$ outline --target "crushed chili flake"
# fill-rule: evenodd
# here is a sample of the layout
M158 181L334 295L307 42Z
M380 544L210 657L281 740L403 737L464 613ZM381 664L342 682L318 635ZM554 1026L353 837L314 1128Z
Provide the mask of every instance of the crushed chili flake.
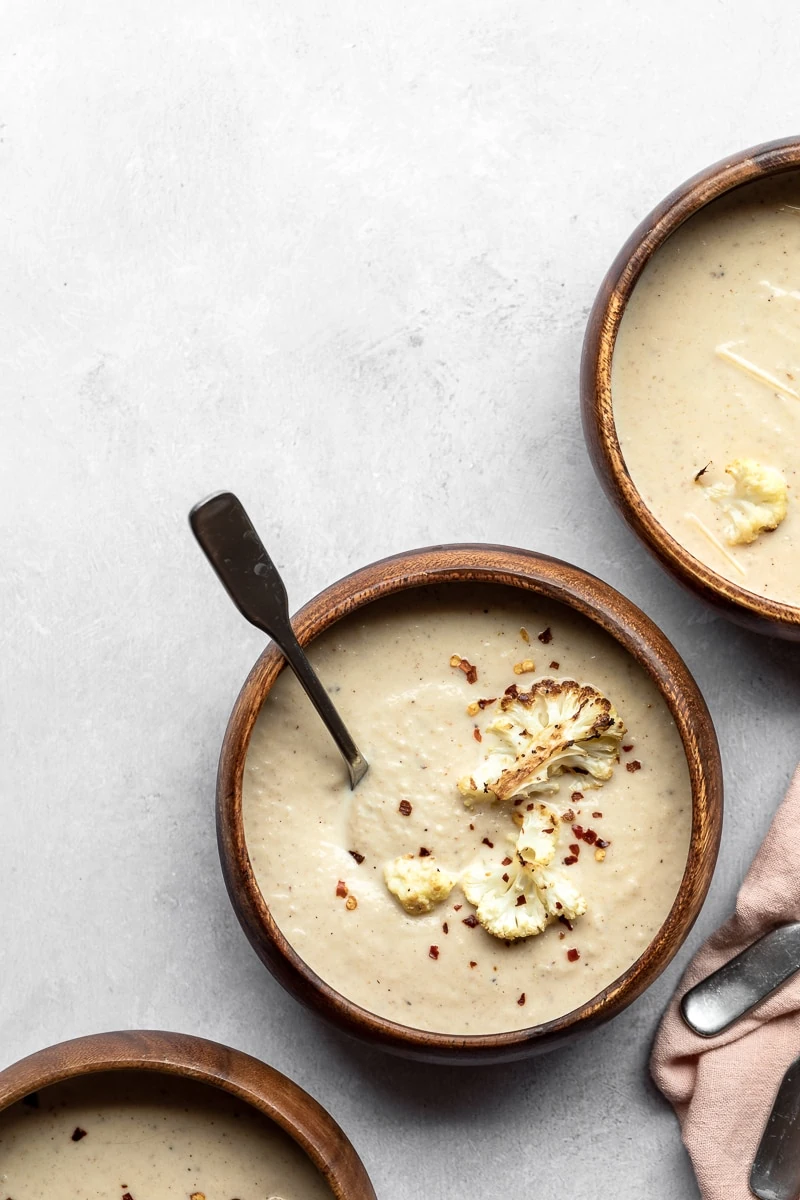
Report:
M534 807L533 803L526 805L526 811L529 811L527 812L533 811Z
M603 839L598 837L595 844L598 849L606 849L611 845L610 841Z
M477 918L474 914L470 914L467 918L462 919L462 923L470 928L474 928L478 926L479 922Z
M356 908L358 903L356 897L352 894L347 897L345 903L345 907L348 911L352 911Z
M542 834L549 834L554 832L554 827L550 827L542 829Z
M492 704L496 703L496 697L494 698L485 698L477 700L478 707L482 710Z
M87 1131L80 1127L76 1127L71 1135L71 1139L73 1142L77 1142L83 1139L87 1135Z
M565 916L561 916L557 919L571 932L574 927L571 920Z
M406 799L404 799L399 802L398 810L402 815L407 816L411 814L413 810L411 803Z
M545 644L549 644L552 640L553 636L549 626L538 635L538 639L541 643Z
M359 866L365 860L365 856L354 850L350 850L349 853L353 858Z
M560 666L559 661L554 660L549 663L549 669L554 670L558 670Z
M595 831L589 828L587 828L584 833L583 837L583 841L590 845L594 844L597 840L597 835Z
M570 962L576 962L580 958L580 954L578 950L574 948L572 948L567 951L567 957Z
M438 960L439 956L439 947L436 945L431 945L429 949L429 957L434 960Z
M530 635L525 627L521 627L519 632L521 637L523 641L529 644L530 642Z
M575 804L583 800L584 796L580 791L576 791L571 794L571 799Z
M516 906L526 905L527 901L524 894L520 894L517 898L516 902Z
M133 1200L133 1198L129 1192L125 1192L121 1198L121 1200Z
M575 836L579 840L583 838L584 831L583 827L579 824L572 824L572 830Z
M578 861L577 857L573 855L569 855L563 859L563 863L568 866L572 865Z
M423 858L431 855L431 851L427 848L423 846L419 847L418 857Z
M633 744L628 744L623 746L622 748L624 752L631 752L634 748Z
M570 824L575 820L575 812L571 809L567 809L562 815L562 819L565 823Z
M591 814L594 820L595 819L600 819L603 817L603 813L599 811L596 811Z
M447 922L443 922L442 928L445 935L449 934L449 927Z
M569 845L570 852L577 857L580 853L580 847L578 843L573 843Z
M490 841L488 837L484 837L482 840L482 844L484 844L490 848L494 848L494 842Z
M563 906L561 902L557 901L555 903L555 907L560 910Z
M626 764L626 770L631 773L634 773L640 770L642 766L641 762L638 760L632 760Z
M344 881L338 880L336 888L336 896L342 898L347 897L349 889Z
M511 857L506 856L502 861L501 865L506 866L511 865L511 864L513 860Z
M514 807L518 807L521 806L525 799L525 795L520 795L514 799L513 804Z
M472 831L474 831L475 827L473 823L470 823L469 825L469 829Z
M504 882L509 882L510 878L508 874L509 873L503 873L502 878Z
M463 905L459 903L454 905L454 911L460 911L463 906Z
M482 736L479 728L476 725L473 730L473 738L478 742L482 742Z
M470 960L469 964L470 968L474 968L477 966L477 962L473 960Z
M524 992L520 994L520 995L516 1003L520 1006L524 1006L526 1002L526 997Z
M466 659L458 655L452 655L450 659L450 666L463 671L469 684L474 684L478 678L477 668Z

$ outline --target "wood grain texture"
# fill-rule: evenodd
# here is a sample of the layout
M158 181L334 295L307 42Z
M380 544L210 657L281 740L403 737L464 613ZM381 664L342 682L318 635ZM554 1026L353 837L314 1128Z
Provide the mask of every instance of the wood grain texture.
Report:
M337 1200L376 1200L374 1191L357 1153L337 1123L312 1097L281 1073L243 1052L192 1035L138 1030L97 1034L64 1042L33 1054L0 1072L0 1111L41 1088L75 1077L116 1070L150 1071L193 1080L215 1086L249 1104L283 1129L308 1155L325 1178Z
M638 537L675 579L726 616L758 632L800 641L800 607L758 596L720 575L694 557L661 526L643 501L627 470L614 423L611 384L612 356L623 313L641 273L654 253L678 227L709 203L742 184L800 167L800 138L796 137L759 145L717 163L687 181L657 206L633 232L610 267L591 310L583 347L581 370L581 402L584 433L594 468L609 498Z
M722 770L715 731L704 700L678 652L644 613L609 585L575 567L549 557L507 547L487 545L457 545L426 548L383 559L340 580L311 600L292 620L300 643L305 645L344 616L380 597L432 583L477 582L511 586L565 604L593 621L629 651L659 688L676 722L688 761L693 803L690 849L679 895L661 929L640 959L624 974L591 1001L563 1017L532 1028L499 1034L451 1036L413 1029L372 1014L342 996L311 971L281 933L256 883L245 841L242 814L242 781L249 740L262 704L284 665L281 653L270 644L247 679L233 709L222 745L217 788L217 832L224 877L233 906L248 938L265 965L295 997L342 1030L383 1049L430 1061L471 1064L518 1059L556 1046L616 1015L645 990L668 964L687 935L703 903L713 873L721 831L723 800Z

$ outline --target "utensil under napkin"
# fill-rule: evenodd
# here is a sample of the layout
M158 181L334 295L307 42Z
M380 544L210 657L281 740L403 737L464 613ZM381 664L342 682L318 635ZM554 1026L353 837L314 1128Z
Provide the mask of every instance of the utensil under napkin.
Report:
M674 1107L704 1200L750 1200L749 1172L779 1085L788 1066L800 1053L800 975L796 975L727 1030L713 1038L700 1037L688 1028L680 1016L680 1000L686 991L774 927L785 922L800 919L800 771L799 767L739 891L734 915L704 943L691 962L662 1021L652 1051L651 1070L656 1083Z

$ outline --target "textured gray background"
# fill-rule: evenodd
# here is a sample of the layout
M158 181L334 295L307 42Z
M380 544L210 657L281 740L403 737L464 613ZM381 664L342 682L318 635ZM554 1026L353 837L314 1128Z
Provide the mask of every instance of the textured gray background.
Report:
M360 1149L382 1200L475 1200L530 1186L539 1198L609 1196L676 1200L697 1194L672 1115L648 1081L645 1062L657 1019L692 947L723 918L798 756L799 650L743 633L711 616L664 578L606 505L586 459L577 412L577 369L584 321L603 272L630 229L675 183L727 152L792 131L800 99L796 2L551 4L470 0L283 3L219 0L5 0L0 17L1 430L2 742L0 1058L3 1064L54 1040L101 1029L150 1025L198 1032L248 1050L290 1074L332 1110ZM665 629L693 668L719 726L729 803L719 871L690 943L650 993L606 1030L530 1066L462 1071L416 1067L361 1049L327 1030L280 991L252 954L226 901L212 830L216 751L234 695L263 641L238 618L191 541L184 516L193 501L223 485L239 491L273 550L297 605L340 574L390 551L443 540L495 540L540 549L578 562L624 590Z

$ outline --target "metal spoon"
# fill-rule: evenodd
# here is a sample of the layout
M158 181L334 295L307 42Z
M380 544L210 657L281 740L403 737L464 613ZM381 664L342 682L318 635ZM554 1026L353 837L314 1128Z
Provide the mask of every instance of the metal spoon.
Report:
M684 1021L694 1032L703 1037L712 1037L724 1031L772 993L800 969L800 922L793 922L781 926L763 936L718 970L686 992L681 1002L681 1011Z
M240 501L230 492L220 492L198 504L189 512L190 525L198 542L232 600L245 618L275 641L331 734L347 764L351 788L355 788L368 770L368 763L357 747L300 645L291 626L286 589L278 571L268 554Z
M800 1192L800 1139L797 1134L800 1123L800 1059L796 1059L790 1066L784 1075L752 1165L749 1182L752 1193L763 1200L795 1200Z

